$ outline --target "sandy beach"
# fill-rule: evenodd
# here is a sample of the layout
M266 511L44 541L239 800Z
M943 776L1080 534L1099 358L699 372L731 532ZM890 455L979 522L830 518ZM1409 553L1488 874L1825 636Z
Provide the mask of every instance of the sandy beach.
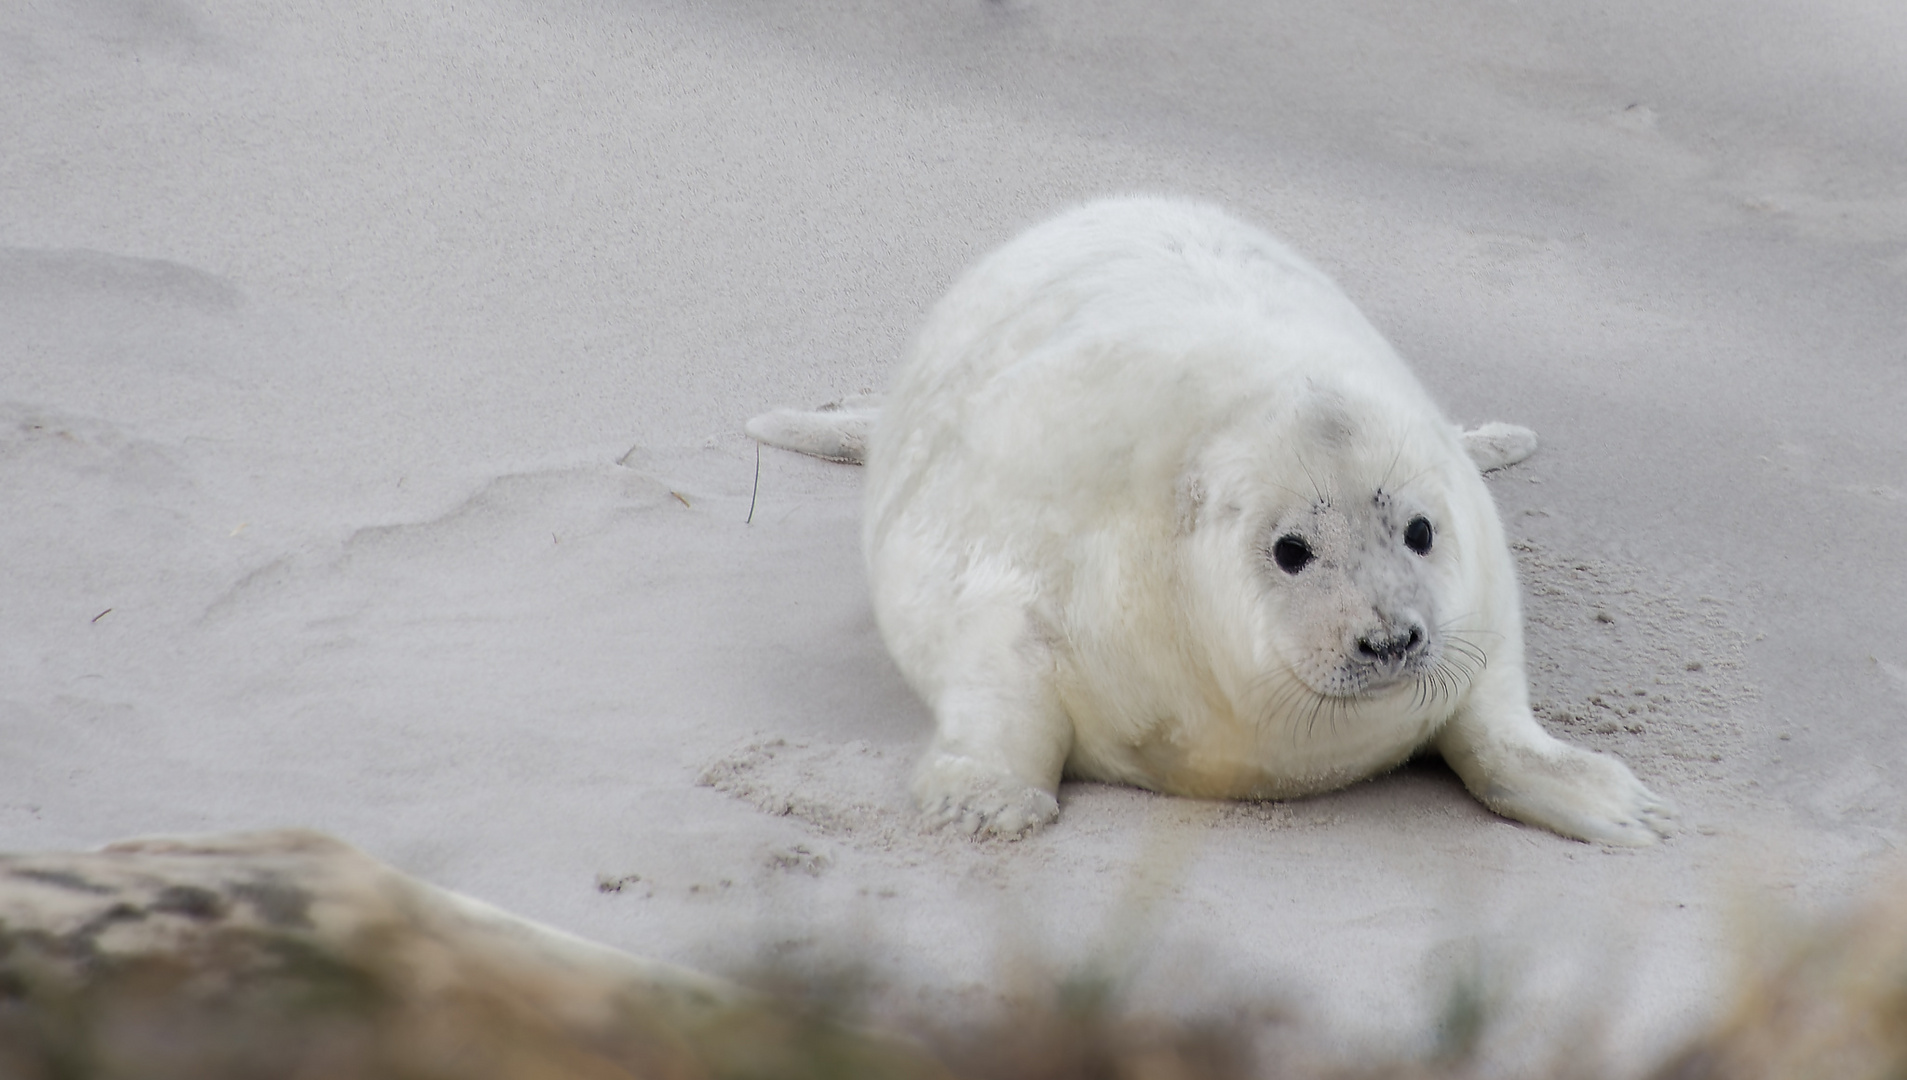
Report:
M1568 10L1497 0L1432 5L1000 0L489 0L292 5L220 0L26 0L0 13L0 835L3 851L88 847L130 835L304 826L332 832L413 875L621 949L718 973L858 957L896 1010L982 1005L1018 964L1112 965L1145 1001L1180 1012L1277 997L1344 1045L1427 1039L1441 987L1478 956L1514 981L1503 1014L1536 1038L1595 1013L1619 1062L1641 1063L1713 1015L1751 934L1740 913L1832 910L1896 868L1907 800L1907 8L1880 2L1614 3ZM1655 849L1610 851L1495 818L1433 760L1326 797L1221 805L1069 783L1059 824L1022 843L974 843L916 828L904 785L931 724L881 648L858 553L860 470L755 447L741 427L752 414L881 389L931 302L981 253L1070 204L1120 191L1210 199L1278 233L1339 280L1457 421L1527 424L1543 447L1490 480L1522 571L1537 712L1559 737L1617 754L1683 809L1683 832Z

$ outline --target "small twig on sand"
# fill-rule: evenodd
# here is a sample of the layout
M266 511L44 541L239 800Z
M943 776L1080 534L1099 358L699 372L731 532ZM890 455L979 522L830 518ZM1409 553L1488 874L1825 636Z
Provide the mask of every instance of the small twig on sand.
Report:
M669 493L673 496L687 508L692 508L689 500L679 492L672 491Z
M751 502L749 512L744 524L752 524L752 517L755 510L756 502L759 490L760 460L761 445L757 441L756 446L756 457L753 489L751 493Z

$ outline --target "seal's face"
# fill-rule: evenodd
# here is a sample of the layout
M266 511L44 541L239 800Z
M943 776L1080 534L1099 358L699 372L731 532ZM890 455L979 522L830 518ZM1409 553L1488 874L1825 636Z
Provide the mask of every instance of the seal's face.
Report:
M1437 547L1439 530L1434 508L1383 489L1361 491L1337 489L1276 513L1261 533L1257 554L1279 615L1274 646L1300 681L1314 693L1332 699L1367 697L1436 676L1445 649L1439 623Z
M1349 718L1418 722L1449 711L1488 659L1470 637L1481 629L1467 550L1472 532L1462 471L1471 467L1455 439L1438 428L1412 424L1387 397L1313 385L1266 414L1247 415L1215 436L1197 463L1188 545L1203 601L1219 612L1242 600L1244 619L1230 626L1214 623L1213 641L1238 640L1226 694L1263 727L1311 729Z

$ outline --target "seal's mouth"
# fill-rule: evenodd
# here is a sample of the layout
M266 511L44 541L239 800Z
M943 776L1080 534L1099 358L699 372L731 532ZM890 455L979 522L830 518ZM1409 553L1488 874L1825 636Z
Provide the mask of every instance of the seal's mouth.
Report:
M1487 653L1472 639L1483 631L1461 629L1450 625L1428 626L1418 619L1402 619L1350 637L1336 649L1298 655L1263 677L1261 707L1267 723L1293 725L1302 733L1323 726L1356 725L1358 717L1374 707L1387 715L1397 712L1417 713L1454 707L1488 661Z
M1413 619L1395 624L1387 622L1358 635L1346 647L1336 662L1311 684L1314 691L1324 696L1338 698L1367 698L1380 695L1424 677L1435 669L1442 652L1438 642L1422 623Z
M1412 710L1455 701L1489 662L1485 650L1461 634L1409 632L1394 636L1389 643L1360 641L1332 676L1338 693L1331 696L1368 700L1410 688Z
M1382 696L1402 686L1418 682L1429 674L1432 665L1419 661L1372 660L1362 657L1349 657L1310 689L1324 697L1343 699L1369 699Z
M1428 632L1420 625L1412 625L1387 633L1362 635L1343 653L1338 663L1323 672L1301 674L1302 681L1318 696L1343 702L1369 701L1408 688L1413 691L1412 708L1419 708L1459 696L1476 674L1488 665L1488 657L1484 650L1460 634Z

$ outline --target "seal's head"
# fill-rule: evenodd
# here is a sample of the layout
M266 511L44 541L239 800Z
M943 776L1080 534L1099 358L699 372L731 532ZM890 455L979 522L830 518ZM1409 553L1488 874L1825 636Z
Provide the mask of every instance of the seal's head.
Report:
M1467 468L1460 451L1417 429L1395 423L1382 399L1313 387L1274 415L1247 422L1209 462L1204 474L1214 496L1237 512L1230 518L1229 558L1245 560L1252 680L1270 697L1257 712L1305 713L1304 699L1324 708L1343 709L1394 697L1406 710L1429 706L1458 690L1485 661L1481 651L1451 627L1464 621L1462 498L1452 498L1452 462Z

